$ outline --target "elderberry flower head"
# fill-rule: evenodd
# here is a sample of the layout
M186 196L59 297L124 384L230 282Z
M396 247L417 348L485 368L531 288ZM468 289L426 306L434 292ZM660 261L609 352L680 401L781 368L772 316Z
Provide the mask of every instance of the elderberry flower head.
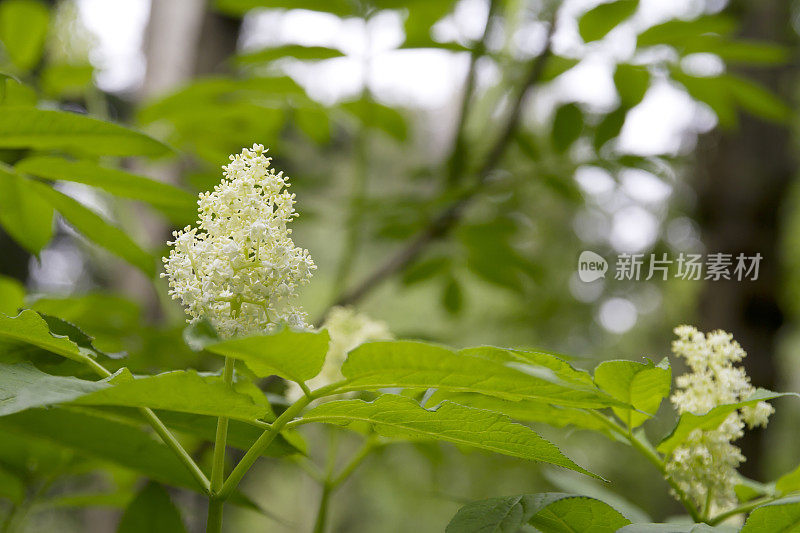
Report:
M765 426L773 409L769 403L763 401L754 405L735 410L715 429L695 429L681 445L677 447L667 459L667 475L701 508L708 498L714 512L728 508L736 502L734 487L737 482L737 468L745 459L740 449L731 443L743 436L744 427ZM747 400L755 391L744 369L733 365L745 357L746 353L730 334L720 330L705 334L690 326L679 326L674 330L679 339L673 341L672 349L676 356L683 357L692 371L677 378L676 383L678 389L670 399L679 413L704 414L715 407Z
M281 322L295 328L307 328L307 315L294 301L298 287L307 283L316 267L307 250L295 246L287 224L299 215L294 210L295 195L288 192L288 178L270 167L270 161L263 146L257 144L239 154L230 156L231 163L224 167L224 177L213 191L199 194L197 227L188 227L174 233L169 256L163 259L170 288L169 294L184 305L190 324L207 318L223 338L273 331Z
M368 341L389 340L393 338L386 322L374 320L365 314L357 312L348 307L334 307L328 314L327 318L322 327L327 330L330 336L330 343L323 367L319 375L306 383L312 390L335 382L343 379L340 369L346 358L348 353L360 345ZM290 382L286 397L293 402L303 396L303 391L296 383Z

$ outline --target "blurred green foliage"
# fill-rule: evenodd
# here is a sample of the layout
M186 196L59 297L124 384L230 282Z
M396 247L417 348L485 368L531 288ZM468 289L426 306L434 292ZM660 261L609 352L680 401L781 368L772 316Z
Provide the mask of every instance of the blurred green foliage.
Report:
M311 251L321 268L303 300L311 314L320 318L333 303L346 302L388 322L394 334L464 346L491 343L574 353L576 367L588 367L600 359L665 355L670 327L694 319L697 285L679 280L630 282L606 278L597 294L582 294L574 288L576 256L586 248L610 258L616 251L607 239L589 239L575 229L584 223L601 230L611 224L613 197L593 195L573 177L582 169L602 170L617 191L627 170L644 171L670 187L671 200L655 207L660 233L650 249L655 253L684 251L667 237L667 227L691 213L692 195L683 178L690 160L667 152L644 157L621 152L617 142L632 112L658 82L673 84L713 111L720 128L737 128L741 112L783 124L793 119L790 105L731 67L765 68L788 61L793 52L777 44L739 39L741 21L725 11L666 21L644 28L630 24L640 5L636 0L606 1L573 17L559 14L560 3L492 0L483 36L439 42L431 27L456 9L454 0L410 1L216 0L207 15L240 18L257 9L305 9L368 22L388 9L403 17L404 50L435 49L470 61L466 85L455 92L456 130L437 142L426 129L427 110L390 103L365 83L353 99L328 104L316 100L280 66L286 61L334 61L346 55L337 48L290 43L232 53L219 73L198 75L163 95L141 99L104 94L94 82L97 72L87 56L69 57L51 5L37 0L2 0L0 8L0 227L20 248L37 259L59 239L67 239L92 265L84 274L93 290L72 294L42 294L9 277L0 277L0 312L10 316L25 307L63 320L59 330L115 370L124 366L137 373L189 368L184 377L219 368L220 358L192 351L183 340L183 317L156 276L168 230L194 222L194 194L213 187L228 156L258 141L291 176L301 214L294 240ZM137 487L137 473L171 485L190 487L194 482L162 443L139 431L142 415L131 409L71 407L20 412L0 419L0 495L18 508L33 495L48 509L147 505L173 521L169 495L155 486ZM462 501L504 494L569 490L542 476L538 469L508 459L471 455L455 458L450 449L427 443L380 451L373 460L378 463L333 515L339 531L440 531ZM616 103L603 110L556 94L543 113L531 111L610 34L624 25L636 31L636 52L612 66ZM608 455L608 445L583 434L558 430L545 435L596 471L619 480L623 497L639 497L648 514L659 520L675 512L637 472L647 467L630 456L623 467ZM90 377L84 369L33 346L3 341L0 364L30 361L55 378L83 381ZM192 444L203 466L211 460L206 443L213 439L213 413L174 413L165 421ZM602 303L615 296L635 302L640 310L635 328L622 336L607 330L597 319ZM582 427L590 423L567 407L562 411L528 409L523 421ZM534 52L516 49L513 30L527 25L549 27L545 42ZM241 495L235 524L254 529L269 520L251 511L258 505ZM699 73L687 67L687 57L710 53L728 66L718 73ZM574 23L584 44L567 49L553 45L552 30ZM280 476L300 476L283 464L252 484L254 500ZM231 424L231 446L245 450L257 437L250 426ZM280 410L283 384L251 375ZM479 65L491 63L497 75L491 86L474 82ZM284 508L302 519L306 507L285 496L268 513ZM73 197L64 183L87 185L92 194ZM785 248L791 266L799 248L789 231ZM282 441L275 455L289 453L305 443ZM466 404L494 410L495 402L463 398ZM429 490L442 500L435 508L418 493ZM310 437L312 457L328 434ZM124 514L120 531L141 529ZM410 517L402 509L424 509Z

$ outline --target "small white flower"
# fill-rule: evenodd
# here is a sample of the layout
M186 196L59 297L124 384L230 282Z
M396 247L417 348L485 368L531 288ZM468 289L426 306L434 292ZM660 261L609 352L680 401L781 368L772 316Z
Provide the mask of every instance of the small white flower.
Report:
M667 459L667 473L699 507L703 506L710 491L712 511L718 512L736 504L734 487L737 482L737 468L745 460L739 448L731 443L741 437L746 423L750 427L765 426L774 408L766 402L760 402L755 405L732 412L718 428L707 430L695 429L688 437ZM674 330L678 338L671 346L675 355L684 358L692 371L675 379L678 389L670 399L680 414L686 413L703 414L720 405L734 403L747 399L755 392L744 369L733 365L747 355L730 334L720 330L705 334L690 326L679 326Z
M223 337L269 332L282 322L294 327L307 328L307 314L294 301L299 286L308 283L316 267L307 250L294 246L287 224L298 216L294 209L294 195L288 192L288 178L271 168L263 145L255 145L239 154L230 156L231 163L224 167L224 178L212 191L199 194L197 228L187 227L173 234L174 238L169 256L163 259L172 297L181 301L191 322L208 318Z

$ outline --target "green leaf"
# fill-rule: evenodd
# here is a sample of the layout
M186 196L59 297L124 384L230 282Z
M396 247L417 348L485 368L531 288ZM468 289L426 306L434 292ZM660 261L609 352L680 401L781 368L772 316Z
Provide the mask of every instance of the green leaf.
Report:
M492 353L493 357L486 356L487 349L477 349L484 352L466 351L456 353L442 346L412 341L380 341L362 344L351 352L342 367L342 373L348 380L341 390L376 390L393 387L416 389L434 388L450 392L472 392L514 401L527 400L577 407L603 407L620 403L592 386L564 379L551 369L541 365L534 366L514 356L512 352L496 349Z
M215 0L214 5L218 10L230 15L242 16L252 9L259 8L298 9L327 12L342 16L352 15L356 14L352 3L347 0Z
M308 136L313 141L319 144L324 144L329 142L331 138L331 121L328 113L324 108L318 107L304 107L296 108L293 115L294 122L300 130Z
M585 371L576 369L558 355L541 351L499 348L491 346L480 346L460 350L459 353L484 358L505 364L510 363L514 364L521 363L542 367L551 371L560 380L579 385L594 387L592 377Z
M728 35L736 30L737 22L734 18L727 15L705 15L692 20L671 20L649 28L639 35L637 39L637 47L643 47L661 44L667 44L679 47L684 45L693 38L710 34Z
M420 261L414 263L402 273L402 283L405 285L412 285L429 279L447 270L451 263L451 259L442 255L437 257L433 257Z
M616 492L617 488L610 484L606 483L561 469L548 468L543 471L543 478L559 491L571 494L576 494L597 499L606 503L619 512L626 518L632 522L649 522L653 519L641 508Z
M789 48L773 43L743 40L730 40L714 35L705 35L688 41L681 49L682 54L701 53L711 53L717 55L727 64L766 65L784 64L789 58Z
M608 3L602 4L590 10L581 17L578 24L580 35L586 43L597 40L602 38L614 28L632 15L636 10L638 6L638 0L618 0Z
M567 71L571 69L579 63L578 59L562 57L563 56L551 55L545 65L542 72L541 79L543 82L550 81Z
M784 494L796 491L800 491L800 465L792 471L780 477L775 483L775 488L779 493Z
M606 115L596 128L593 143L595 150L599 151L607 142L619 136L627 115L628 109L621 107Z
M664 359L656 366L649 360L645 363L623 360L605 361L596 368L594 376L595 384L615 398L632 406L637 410L617 408L613 408L616 415L631 429L637 427L654 415L663 400L669 393L671 389L671 371L668 360Z
M41 77L41 83L43 92L50 97L59 98L78 98L84 96L88 90L92 85L94 69L91 64L49 64L43 71Z
M776 483L763 483L747 478L743 476L739 476L739 478L734 486L734 491L739 502L743 503L754 500L755 498L763 496L777 496L778 492L775 487Z
M107 383L88 381L72 377L48 375L42 372L29 363L10 365L0 363L0 416L5 416L32 408L68 402L80 397L107 387Z
M225 385L220 376L199 375L195 370L165 372L161 374L133 379L130 375L117 376L109 382L113 386L107 386L75 399L72 404L81 405L143 407L214 416L223 416L244 421L251 421L264 418L272 419L271 409L262 393L248 388L248 382L235 384L238 391Z
M241 360L259 377L277 375L293 381L306 381L316 376L322 369L330 338L326 330L316 332L306 331L294 331L289 328L285 328L275 334L240 338L209 345L204 349L216 354Z
M4 107L23 106L35 106L38 99L36 91L31 87L23 83L15 77L7 73L0 73L0 106Z
M91 241L138 268L149 277L155 276L156 264L153 257L138 246L124 231L108 222L102 217L76 200L42 183L31 181L31 185L41 197L48 201L75 229Z
M113 417L71 408L44 409L33 409L0 418L0 431L21 435L33 442L43 441L63 449L71 450L85 456L112 462L158 481L175 486L201 490L192 476L171 450L161 443L156 436L142 430L143 425L129 423Z
M499 498L495 498L471 503L461 508L447 526L446 533L518 533L524 525L533 526L542 533L570 533L577 532L612 533L631 522L606 503L596 499L583 496L560 493L541 493Z
M458 236L468 253L467 262L469 268L477 275L489 282L516 292L523 290L526 279L538 280L541 276L541 268L519 252L513 241L518 232L517 223L506 216L486 222L461 226Z
M25 486L23 480L18 476L0 466L0 498L6 498L15 504L19 504L23 502L25 497Z
M572 426L582 429L586 429L603 433L608 433L608 426L587 410L547 404L540 401L521 400L517 401L506 400L474 393L452 393L437 391L429 399L427 403L432 405L447 400L466 406L493 411L504 414L517 421L545 423L554 427L563 427Z
M582 429L586 429L603 433L607 432L608 426L586 410L547 404L540 401L521 400L517 401L506 400L474 393L450 393L438 391L430 397L427 403L432 404L438 403L445 399L466 406L493 411L504 414L517 421L545 423L554 427L561 427L572 426Z
M748 517L743 528L740 533L781 532L797 531L800 526L800 496L795 496L778 500L759 507L752 511Z
M727 526L721 526L713 527L706 524L684 523L634 523L619 529L617 533L735 533L738 528Z
M254 119L262 120L269 114L270 108L281 107L289 101L299 101L304 104L310 103L304 91L292 78L285 77L257 77L241 79L235 79L228 77L215 77L201 78L178 90L140 108L137 114L138 121L146 124L163 120L167 120L181 126L196 124L198 120L231 116L219 113L225 108L244 103L264 102L268 104L261 107L262 113ZM252 111L254 107L244 108Z
M583 114L579 106L573 103L560 107L555 113L552 130L553 145L557 151L563 153L579 138L584 126Z
M75 343L66 337L53 335L44 319L36 311L26 310L14 317L0 316L0 338L27 343L83 364L90 356Z
M342 103L339 107L356 118L362 123L364 127L380 129L399 142L405 141L408 135L406 120L402 113L396 109L385 106L367 98L355 101Z
M452 315L457 315L463 308L463 294L460 283L453 277L450 277L444 286L444 290L442 296L442 303L446 311Z
M320 60L343 56L344 54L339 50L331 48L319 46L307 46L291 44L237 54L234 59L238 64L254 64L265 63L288 57L303 60Z
M431 28L440 20L453 10L454 0L430 0L410 2L403 2L380 0L376 4L379 9L405 9L408 14L404 27L406 39L401 48L437 48L458 51L469 51L468 47L452 42L443 43L435 41L431 36Z
M627 64L618 64L614 76L614 82L620 98L621 104L624 108L630 109L640 103L644 97L650 84L650 75L645 67Z
M179 510L172 501L167 491L159 485L154 483L148 483L136 496L131 502L123 514L116 533L185 533L186 529L182 521Z
M237 383L234 389L228 388L219 376L202 376L193 371L176 371L134 379L128 372L119 372L107 380L95 382L71 377L49 375L28 364L9 365L0 363L0 417L31 408L66 403L76 405L145 407L218 417L222 416L249 422L264 418L272 419L271 409L264 396L260 391L248 388L248 382Z
M58 336L65 336L77 344L82 351L94 357L100 355L115 359L119 359L127 355L125 352L117 353L106 353L96 348L93 343L94 337L87 334L77 326L67 321L55 316L49 315L39 311L40 316L44 319L47 324L51 334Z
M664 454L669 454L686 439L694 429L712 430L718 427L733 412L743 407L754 405L761 401L765 401L784 396L800 396L796 393L778 393L759 388L752 396L743 401L718 406L701 415L690 413L685 413L681 415L676 426L670 434L658 445L657 450Z
M308 411L302 418L303 423L314 422L328 423L346 426L355 423L368 423L381 435L391 438L415 438L440 440L530 460L545 462L597 477L577 465L559 451L557 447L525 426L514 423L506 416L488 411L468 407L445 401L435 410L426 410L411 398L388 394L380 396L371 403L360 400L340 400L324 403Z
M708 105L716 114L720 124L724 128L734 128L738 122L735 103L725 76L707 77L691 76L673 68L671 74L672 78L683 85L692 97Z
M53 207L33 190L30 180L6 171L0 166L0 224L11 237L29 252L36 255L50 242L53 234Z
M53 181L61 180L81 183L102 189L116 196L142 201L154 206L167 209L179 209L194 215L197 197L172 185L117 169L104 167L90 161L80 160L76 161L54 156L35 156L21 160L15 166L17 171Z
M23 148L67 150L83 154L96 155L131 156L139 155L156 156L167 154L170 150L166 145L142 133L114 124L74 113L25 107L5 107L0 115L0 148Z
M760 118L777 123L787 123L793 115L792 109L781 99L765 87L745 78L729 74L723 77L733 100L739 104L743 109Z
M0 275L0 314L4 314L10 316L16 316L24 303L25 291L23 285L18 281L9 277Z
M153 123L153 129L165 132L172 143L184 147L217 167L223 161L227 161L229 153L238 153L242 146L250 146L255 140L269 147L277 142L293 108L319 106L310 100L303 89L289 77L278 77L249 77L245 78L215 77L196 80L185 87L139 109L137 119L142 123Z
M31 0L6 0L0 4L0 39L8 57L17 68L23 71L31 70L38 63L42 56L49 22L49 12L47 6L42 2Z

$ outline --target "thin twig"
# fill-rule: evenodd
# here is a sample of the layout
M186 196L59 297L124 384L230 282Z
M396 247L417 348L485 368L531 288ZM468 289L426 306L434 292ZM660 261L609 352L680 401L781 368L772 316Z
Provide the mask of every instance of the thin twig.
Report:
M780 498L776 496L767 496L743 504L727 511L721 513L706 521L709 525L714 526L733 516L739 514L748 513L761 506L772 502Z
M143 407L138 410L165 444L172 450L198 483L205 493L210 493L210 482L198 465L173 434L155 413L152 409ZM89 356L85 356L82 361L93 370L96 374L102 378L107 378L111 376L111 372L99 363Z
M649 461L655 466L673 490L684 507L697 524L704 521L697 509L686 494L681 488L668 474L663 460L652 447L649 442L644 442L630 431L622 427L610 418L594 410L588 411L605 424L613 431L626 440Z
M532 62L518 93L512 102L505 124L477 173L477 185L467 191L431 220L428 226L423 230L404 247L375 270L358 285L335 301L334 306L351 305L359 301L381 283L394 274L403 270L412 263L433 243L451 231L460 220L465 210L481 190L502 158L519 125L521 111L525 104L531 87L536 84L541 77L546 63L551 54L552 37L555 26L555 19L549 29L544 50Z
M465 127L470 103L473 98L478 60L485 54L486 44L491 25L491 20L497 5L497 0L491 0L483 33L480 39L473 47L470 53L470 61L466 77L458 114L452 148L450 152L451 155L448 162L448 169L447 184L451 186L456 184L462 176L465 162L465 140L466 134Z

